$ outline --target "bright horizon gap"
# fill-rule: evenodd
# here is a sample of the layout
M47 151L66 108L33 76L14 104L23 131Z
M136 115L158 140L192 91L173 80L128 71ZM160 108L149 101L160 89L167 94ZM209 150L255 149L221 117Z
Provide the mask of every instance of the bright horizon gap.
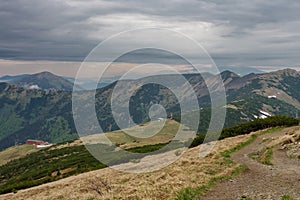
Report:
M76 61L62 61L40 60L34 60L30 61L26 60L16 60L0 59L0 76L11 75L29 74L33 74L41 72L46 71L53 73L60 76L75 77L78 70L82 62ZM107 77L112 77L117 76L122 73L122 69L127 70L136 65L142 63L126 62L117 62L113 63L118 65L115 71L111 71ZM266 72L276 71L281 69L290 68L300 71L300 66L244 66L248 67ZM91 64L90 71L86 73L85 78L97 78L93 76L93 70L94 70L101 65L104 67L106 66L108 62L87 62ZM178 64L169 64L169 66L173 66L176 70L183 71L189 70L193 69L190 66ZM229 66L223 65L228 67L236 68L240 68L239 66L229 65ZM206 66L202 68L209 68L209 66ZM218 67L223 66L222 65L218 65Z

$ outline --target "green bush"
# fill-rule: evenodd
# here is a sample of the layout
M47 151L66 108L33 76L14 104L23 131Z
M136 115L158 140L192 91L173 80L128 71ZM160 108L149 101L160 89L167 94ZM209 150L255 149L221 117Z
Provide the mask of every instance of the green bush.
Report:
M228 128L223 129L219 138L221 140L229 137L233 137L239 135L248 134L252 132L278 126L285 126L289 127L290 126L294 126L299 124L299 120L291 117L280 115L276 116L272 116L264 119L258 119L248 122L242 123L238 125ZM193 141L191 145L191 147L193 147L198 146L198 145L203 143L206 136L206 134L199 134Z
M58 149L44 149L34 153L28 155L24 157L10 162L0 167L0 194L11 192L31 187L63 178L76 174L106 167L96 159L88 152L84 146L75 146L71 147ZM69 169L71 170L62 174L61 171L65 169ZM55 173L57 175L51 175Z

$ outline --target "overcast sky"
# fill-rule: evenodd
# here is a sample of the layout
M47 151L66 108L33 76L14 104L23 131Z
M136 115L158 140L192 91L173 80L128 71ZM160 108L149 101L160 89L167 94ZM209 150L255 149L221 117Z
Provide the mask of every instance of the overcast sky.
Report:
M149 27L156 27L165 28L181 32L199 42L209 53L218 66L251 66L269 69L273 69L285 67L298 67L300 62L300 0L274 0L270 1L254 0L224 0L220 1L214 0L207 1L195 0L154 0L150 1L130 0L123 1L115 0L111 1L97 0L0 0L0 60L0 74L14 72L8 70L7 66L14 66L14 70L17 70L17 64L46 63L50 61L58 66L64 67L66 65L70 68L70 63L78 63L73 66L78 69L79 64L95 46L107 38L122 31L138 28ZM126 62L136 62L133 55ZM159 55L159 59L166 60L163 56ZM151 37L150 33L144 37ZM67 65L61 61L68 61ZM154 54L149 56L158 57ZM119 48L114 46L110 48Z

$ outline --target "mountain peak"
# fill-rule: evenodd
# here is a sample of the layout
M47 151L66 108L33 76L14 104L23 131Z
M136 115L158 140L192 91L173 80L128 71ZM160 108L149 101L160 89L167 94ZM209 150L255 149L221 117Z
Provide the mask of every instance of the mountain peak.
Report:
M294 69L288 68L283 69L278 71L282 71L286 73L298 73L298 71Z
M42 71L44 72L35 73L37 74L32 74L31 76L46 77L52 77L50 76L54 77L52 76L58 77L58 76L52 73L47 71Z
M48 71L44 71L36 73L37 75L40 74L49 74L54 75L54 74Z
M221 74L220 74L223 80L227 80L229 78L239 78L240 76L233 72L228 70L224 70L226 71L221 72Z
M29 75L25 77L13 81L13 83L19 86L28 88L37 89L50 90L48 89L61 90L66 90L71 91L73 88L73 84L69 81L48 71L44 71L35 74Z
M285 69L279 70L274 72L274 74L281 75L291 76L295 76L299 75L299 72L297 70L289 68L287 68Z
M254 67L237 66L233 67L234 66L218 66L219 70L220 71L222 72L226 70L233 72L239 75L240 76L244 76L249 74L250 73L261 74L265 72Z

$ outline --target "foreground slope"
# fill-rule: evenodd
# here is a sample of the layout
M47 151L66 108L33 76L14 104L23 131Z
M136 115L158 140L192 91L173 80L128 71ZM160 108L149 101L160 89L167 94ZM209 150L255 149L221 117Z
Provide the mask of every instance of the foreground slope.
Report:
M147 124L140 125L126 129L122 131L117 131L104 134L97 134L85 137L71 142L54 145L48 148L37 149L31 145L21 145L8 148L0 153L1 159L4 165L0 166L0 194L22 189L54 181L74 175L93 170L107 167L94 158L86 148L102 148L101 156L111 164L116 164L129 162L133 160L138 160L146 155L137 153L150 152L163 148L174 137L178 130L179 123L172 120L165 121L157 121L151 122L152 126L148 128ZM147 138L137 138L127 134L129 130L146 134L149 129L156 129L160 131L155 135ZM187 136L192 132L183 126L183 134ZM174 148L179 148L179 136L175 142L173 142ZM130 155L118 150L121 148L136 154ZM111 146L103 137L106 135L115 146ZM169 145L166 151L173 147ZM159 128L162 123L166 126ZM26 153L30 153L30 150L32 153L25 156ZM82 141L86 142L84 146Z
M20 145L11 147L6 149L2 151L0 151L0 158L1 158L0 162L0 166L7 163L11 161L25 156L28 154L38 151L38 150L35 146L31 145L23 144L25 145Z
M195 187L201 184L207 183L212 176L230 174L233 169L239 165L233 164L229 166L221 165L215 161L223 162L216 158L220 152L234 146L243 141L245 141L251 136L240 136L235 138L231 138L218 142L213 151L209 156L201 160L199 159L198 154L201 146L189 150L173 164L158 171L149 173L135 174L124 173L108 168L103 169L82 174L39 186L19 191L13 195L13 193L0 196L0 199L86 199L110 199L114 198L119 199L150 199L154 198L161 199L173 199L178 191L184 187L190 186ZM99 185L99 189L104 193L102 197L93 189L93 182ZM98 182L101 180L108 184L111 189L107 190Z
M290 159L282 155L278 156L275 152L274 159L274 165L271 171L269 166L260 165L255 161L244 157L258 147L279 141L288 133L292 131L299 131L300 127L295 127L282 129L280 128L271 129L273 133L277 129L277 133L267 134L272 132L264 131L265 135L259 137L249 146L234 154L232 158L235 162L230 161L226 157L222 156L222 152L235 147L242 142L246 142L255 134L261 134L262 131L246 135L233 137L218 141L209 155L202 159L198 157L199 151L207 145L213 145L209 143L190 149L185 153L173 164L158 171L140 174L132 174L120 172L109 168L103 169L82 174L32 188L20 191L14 194L1 195L0 199L102 199L175 199L182 191L193 191L194 187L199 194L204 191L201 186L209 183L213 179L218 179L218 177L227 177L238 171L241 164L247 165L248 169L235 179L224 183L235 185L237 190L245 190L261 187L261 190L267 186L258 185L266 182L262 181L256 186L254 181L251 186L246 183L238 187L238 181L240 177L246 176L250 173L256 173L256 169L260 170L259 178L264 177L267 182L270 177L282 182L278 185L274 184L272 187L278 187L275 199L281 199L281 195L286 194L297 197L297 178L298 168L291 168L290 162L295 161L282 162ZM204 198L215 197L212 190L212 193L208 192ZM225 197L229 199L235 198L229 193ZM263 145L261 140L269 141ZM151 156L143 158L151 160ZM128 167L121 163L120 167ZM226 192L230 191L231 186L229 186ZM245 194L237 192L238 195L245 195ZM248 194L251 198L251 189ZM196 193L193 197L199 198ZM183 188L192 188L187 190ZM233 190L233 195L235 194L235 190ZM286 182L287 186L283 186Z

